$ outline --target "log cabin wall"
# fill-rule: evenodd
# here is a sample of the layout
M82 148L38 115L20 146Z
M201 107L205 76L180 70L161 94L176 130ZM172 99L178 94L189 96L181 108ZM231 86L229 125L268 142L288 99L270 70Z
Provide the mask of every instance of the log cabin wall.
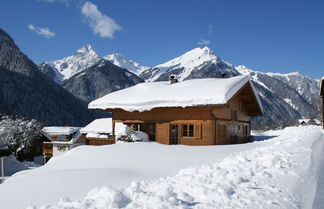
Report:
M249 141L251 128L250 127L250 123L251 117L248 115L247 108L242 101L239 96L235 96L229 101L227 106L222 109L221 111L217 110L212 111L216 119L216 144L226 144L245 143Z
M149 111L139 112L138 111L132 112L128 112L121 109L116 109L111 111L114 122L122 122L126 123L129 122L148 123L165 122L169 122L177 120L205 120L212 119L213 117L210 110L217 109L222 109L222 107L190 107L186 108L159 108L153 109Z
M170 144L170 138L171 126L173 125L177 125L178 127L178 144L191 145L211 145L216 144L215 139L215 133L214 129L215 125L215 120L175 120L175 121L163 123L157 123L156 128L156 141L163 144ZM193 130L193 136L184 136L183 132L184 126L188 126L189 125L193 125L194 129Z

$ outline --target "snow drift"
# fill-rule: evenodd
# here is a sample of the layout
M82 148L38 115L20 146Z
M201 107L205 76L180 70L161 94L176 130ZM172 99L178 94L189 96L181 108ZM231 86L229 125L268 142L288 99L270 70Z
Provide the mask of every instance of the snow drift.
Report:
M109 185L91 190L82 200L72 201L66 197L61 199L58 204L41 207L45 209L74 209L85 208L89 209L118 208L188 208L292 208L311 208L315 194L317 177L318 162L322 160L323 132L319 127L310 126L306 127L291 127L284 130L266 132L263 139L272 138L268 140L252 143L262 145L249 150L230 155L215 163L181 169L176 175L162 178L152 181L141 181L133 182L127 188L115 189Z

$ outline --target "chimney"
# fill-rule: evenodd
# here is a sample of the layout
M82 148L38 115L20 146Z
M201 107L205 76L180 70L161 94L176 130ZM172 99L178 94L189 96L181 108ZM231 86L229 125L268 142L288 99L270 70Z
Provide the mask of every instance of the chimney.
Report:
M178 81L179 80L175 78L177 77L173 74L172 73L169 77L170 83L171 84L177 83Z

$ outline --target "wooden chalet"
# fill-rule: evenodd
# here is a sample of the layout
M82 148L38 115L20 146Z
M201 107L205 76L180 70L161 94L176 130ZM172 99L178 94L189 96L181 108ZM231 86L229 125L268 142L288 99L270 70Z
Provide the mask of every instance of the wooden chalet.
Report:
M112 135L115 135L114 131L116 122L122 122L128 126L146 133L151 141L155 141L164 144L207 145L231 144L236 143L244 143L249 141L251 128L251 121L252 117L262 115L263 110L259 99L249 78L245 76L238 76L230 78L213 78L188 80L179 82L174 78L167 82L141 83L129 88L114 92L91 102L88 107L91 109L99 109L103 111L112 113Z
M321 80L321 84L320 87L321 85L320 90L320 95L322 98L322 120L323 130L324 128L324 78L323 76Z
M51 141L47 142L43 142L43 154L46 158L46 160L50 159L52 156L56 156L62 154L67 151L79 145L84 143L82 140L81 135L79 131L81 127L62 127L52 126L50 127L44 127L41 132L41 133Z

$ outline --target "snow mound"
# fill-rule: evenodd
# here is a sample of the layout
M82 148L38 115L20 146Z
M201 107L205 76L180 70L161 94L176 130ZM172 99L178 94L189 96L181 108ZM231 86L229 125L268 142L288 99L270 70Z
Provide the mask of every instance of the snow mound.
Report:
M146 142L149 141L148 135L145 133L141 131L136 131L132 134L131 135L131 139L132 137L133 141L140 141L138 142L142 141Z
M323 148L323 132L319 127L309 126L301 128L291 127L284 130L267 132L266 135L280 135L267 141L254 143L260 143L264 145L251 150L238 153L225 158L217 163L187 168L180 171L174 176L166 177L153 181L147 181L133 182L129 187L119 190L108 187L97 188L90 191L84 199L79 201L71 201L67 198L61 199L57 205L42 207L42 209L77 209L82 208L93 209L116 208L146 208L163 209L167 208L178 209L195 208L199 209L226 208L311 208L316 186L316 161L322 157L322 152L318 152L318 147Z

